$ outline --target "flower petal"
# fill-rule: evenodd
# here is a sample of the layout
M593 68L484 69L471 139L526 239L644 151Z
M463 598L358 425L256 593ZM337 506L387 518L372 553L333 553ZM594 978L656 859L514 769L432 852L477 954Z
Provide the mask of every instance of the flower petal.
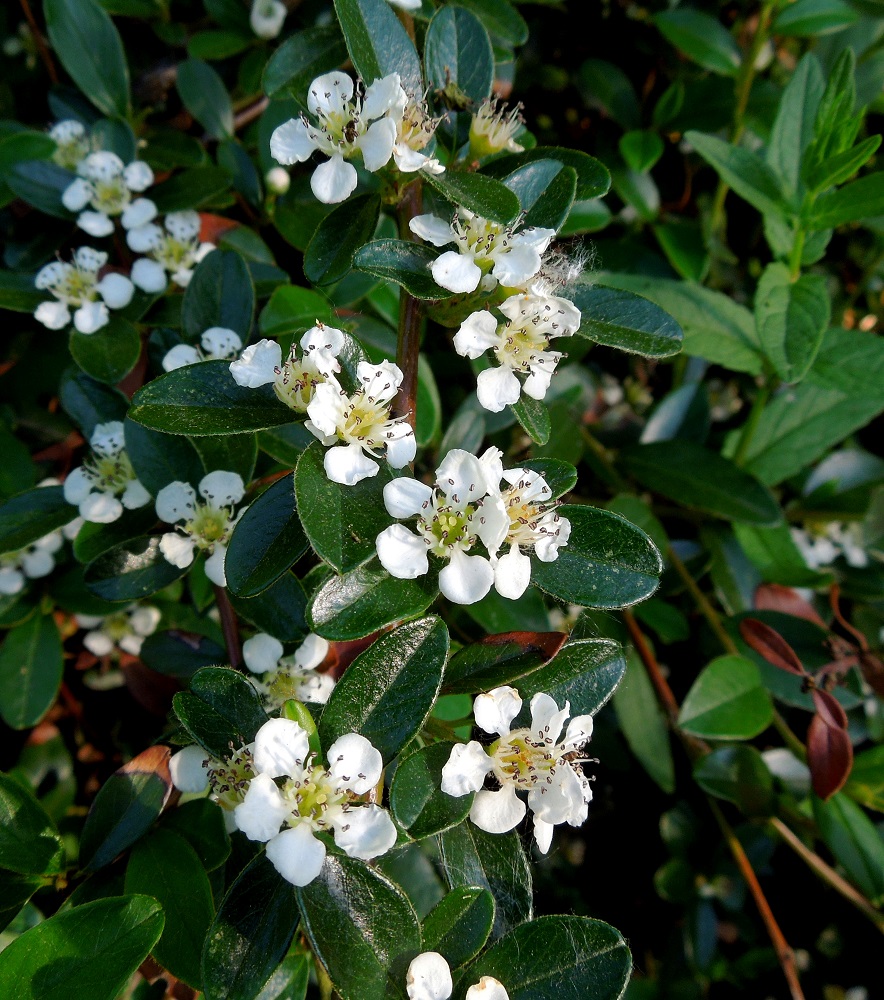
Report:
M426 541L400 524L393 524L378 535L376 541L376 548L379 560L384 568L391 576L401 579L414 579L429 572L429 564Z
M123 506L113 494L98 491L89 493L81 502L79 506L80 515L88 522L101 524L111 523L121 518L123 511Z
M85 211L80 213L77 219L77 225L89 235L95 237L104 237L112 234L114 230L114 224L111 218L103 212Z
M156 499L156 510L158 518L167 523L172 524L179 520L189 520L196 512L196 493L194 489L189 483L177 481L169 484L158 491Z
M128 230L149 224L156 218L158 211L154 202L146 198L139 198L131 202L123 212L120 220L123 227Z
M546 854L550 848L554 829L554 825L543 820L535 813L533 819L534 836L538 849L541 853Z
M203 477L199 484L199 492L207 500L217 505L226 506L238 504L243 498L245 491L243 480L239 474L232 472L220 470L216 470Z
M322 75L314 79L310 85L307 101L309 111L313 114L341 113L346 111L346 105L352 99L354 92L354 82L347 74L340 71L334 71Z
M384 854L395 845L397 838L396 828L385 808L374 804L369 804L349 809L334 820L334 838L336 843L348 856L367 861Z
M359 444L353 443L348 445L337 445L329 449L325 454L323 463L326 474L330 481L351 486L365 479L377 475L379 468L378 463L367 455Z
M393 469L400 469L407 465L414 460L416 453L416 437L410 425L403 421L393 424L385 434L386 446L386 460Z
M157 294L163 292L166 288L168 283L165 270L160 264L153 260L146 258L140 258L134 262L130 273L132 282L140 289L150 294Z
M248 668L252 672L258 674L263 673L277 669L278 663L283 654L283 645L276 638L265 633L259 633L244 642L242 648L243 657Z
M490 311L482 310L471 314L461 325L453 341L455 350L459 355L472 359L476 359L488 349L498 346L502 339L498 334L498 321Z
M108 309L104 302L91 301L83 304L75 312L73 318L74 326L79 332L87 335L95 332L107 324L109 320Z
M475 698L473 708L476 725L488 733L503 736L508 735L513 721L521 710L522 700L517 690L510 686L499 686L486 693L482 693Z
M507 405L512 405L518 402L521 392L521 384L511 368L506 367L488 368L478 374L477 381L477 394L480 405L491 412L502 412Z
M455 293L465 293L474 291L478 286L482 276L482 271L475 263L471 256L451 250L442 254L431 264L431 271L434 279L441 286Z
M73 505L79 505L92 490L92 480L84 467L79 467L68 474L63 485L63 493L65 501Z
M448 565L443 568L439 577L439 587L443 595L454 603L465 605L473 604L487 595L494 581L494 573L489 560L481 556L469 556L459 550L453 550Z
M396 137L396 126L393 120L389 118L382 118L373 123L362 136L357 139L354 145L361 150L365 168L370 172L375 172L388 163L392 155Z
M449 1000L453 989L452 977L449 966L444 957L437 952L424 952L411 961L406 976L406 990L409 1000Z
M364 737L356 733L349 733L338 738L327 751L329 773L339 787L348 789L357 795L365 794L377 785L380 780L383 769L383 760L379 751Z
M509 994L501 983L495 978L488 976L482 976L478 984L471 986L466 993L465 1000L509 1000Z
M255 736L253 755L254 765L257 771L271 778L300 775L309 753L309 740L306 732L296 721L280 718L274 718L263 724Z
M486 491L485 474L479 459L471 453L462 449L451 449L437 469L436 482L440 490L462 508L464 506L483 496Z
M409 221L409 230L420 238L436 246L440 247L455 241L455 236L449 223L439 217L432 214L417 215Z
M216 326L203 331L200 341L203 348L208 354L213 355L217 358L231 357L242 349L242 341L236 332L228 328Z
M258 773L250 782L243 801L233 810L237 827L251 840L265 842L276 836L283 822L290 813L290 809L270 775L265 773Z
M204 791L208 786L208 774L206 766L208 755L199 745L193 744L182 749L172 755L169 761L169 768L173 784L179 791L187 793L198 793Z
M226 546L217 541L210 556L205 560L204 567L207 576L210 581L220 587L226 587L227 583L225 570L226 554Z
M171 371L183 367L200 362L202 359L198 349L188 344L177 344L167 352L162 361L163 371Z
M164 221L165 230L178 241L187 242L196 238L200 232L201 222L199 213L193 209L188 209L167 214Z
M319 874L325 859L326 851L325 845L314 836L309 826L302 823L290 829L283 830L267 842L266 849L267 857L281 876L295 886L305 886L314 880Z
M563 726L570 712L570 703L566 700L564 708L560 710L555 700L544 692L539 692L533 696L530 703L531 717L531 729L534 737L549 744L553 744L557 742Z
M126 185L130 191L139 192L146 190L154 181L154 173L150 166L144 161L137 160L128 164L123 171L123 178Z
M308 160L317 147L310 136L306 125L301 119L297 118L284 123L276 128L271 135L270 144L270 154L279 164L288 165Z
M407 95L401 85L400 75L395 72L374 81L366 88L362 108L362 117L366 120L373 120L379 118L394 109L400 116L405 108L407 101ZM392 118L398 117L395 113Z
M482 790L477 793L470 811L470 818L476 826L488 833L505 833L514 828L524 818L527 808L525 802L517 796L515 789L507 785L497 791Z
M38 306L34 313L34 318L40 323L49 329L56 330L62 329L71 322L71 313L66 303L59 301L45 301Z
M268 339L264 339L247 347L240 358L230 364L229 369L237 384L249 388L255 388L275 381L276 371L280 369L282 364L282 353L280 345L276 342Z
M295 664L303 670L313 670L321 664L329 652L330 646L327 640L317 634L309 633L294 654Z
M93 189L91 184L87 180L77 177L64 191L61 198L63 206L70 212L80 212L90 201L93 194Z
M500 595L511 600L518 600L524 593L530 583L531 569L530 559L520 551L518 545L513 545L508 553L498 559L494 569L495 573L495 588Z
M486 776L493 766L493 760L476 740L465 744L456 744L452 749L448 760L442 769L441 790L447 794L458 797L481 790Z
M314 171L311 178L311 189L318 200L325 204L335 204L346 200L355 189L358 181L358 177L355 167L350 163L344 160L340 154L336 154L327 161L319 165Z
M131 280L122 274L111 272L103 277L95 287L108 307L114 309L121 309L126 307L132 300L135 288Z
M171 564L181 569L187 568L193 563L195 542L191 537L180 535L174 532L162 535L159 546L162 554Z
M567 727L563 744L566 749L575 749L584 746L591 738L593 732L594 722L592 715L582 715L574 717L570 720Z
M432 498L432 489L421 481L410 477L403 476L393 480L384 486L383 495L385 508L390 515L397 518L406 518L419 513Z

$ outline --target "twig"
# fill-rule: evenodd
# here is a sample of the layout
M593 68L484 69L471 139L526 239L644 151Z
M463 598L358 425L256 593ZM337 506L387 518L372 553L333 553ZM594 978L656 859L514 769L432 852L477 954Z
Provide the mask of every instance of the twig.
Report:
M269 98L262 96L236 113L234 117L234 131L237 131L247 125L260 116L269 105Z
M243 663L237 617L225 588L213 584L216 600L220 615L220 622L230 663L232 667L239 668Z
M677 727L677 721L680 709L677 701L663 674L661 669L631 610L625 609L623 613L623 618L639 656L657 693L658 698L663 706L673 728Z
M59 82L59 76L50 52L43 35L38 26L31 9L29 0L20 0L22 9L42 60L52 83L56 86Z
M670 545L667 553L671 564L683 581L694 599L698 608L705 618L726 652L737 655L739 651L734 641L724 628L720 618L714 607L699 587L682 561Z
M397 364L404 376L395 403L397 414L405 417L414 430L416 417L418 362L420 344L421 318L420 302L408 294L403 287L400 291L400 303L397 354ZM399 237L404 240L414 240L414 236L409 227L409 221L420 213L422 206L422 185L419 179L406 186L398 208Z

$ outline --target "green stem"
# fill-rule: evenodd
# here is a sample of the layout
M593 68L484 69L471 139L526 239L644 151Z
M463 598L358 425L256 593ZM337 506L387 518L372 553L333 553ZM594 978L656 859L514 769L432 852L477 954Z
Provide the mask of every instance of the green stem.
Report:
M791 729L779 711L774 708L773 720L773 724L784 741L795 757L801 761L806 763L807 755L805 746Z
M802 259L806 237L806 233L804 229L799 229L796 234L789 261L792 282L797 281L800 276Z
M745 462L750 445L764 409L771 395L771 387L769 378L760 388L753 402L748 418L743 426L733 458L734 463L738 466L742 466Z

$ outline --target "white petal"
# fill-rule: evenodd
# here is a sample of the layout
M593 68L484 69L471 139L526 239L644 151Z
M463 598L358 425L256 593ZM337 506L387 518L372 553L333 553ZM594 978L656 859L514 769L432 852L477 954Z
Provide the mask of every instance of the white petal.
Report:
M92 185L87 181L82 178L77 178L66 188L62 194L62 203L67 210L71 212L79 212L90 202L93 192Z
M371 125L363 135L359 137L354 145L362 151L364 166L370 172L375 172L388 163L392 155L396 137L396 124L389 118L382 118Z
M441 171L436 171L434 167L438 162L419 151L413 149L404 143L396 143L393 147L392 153L395 166L402 172L415 172L421 169L428 169L431 173L444 172L444 166Z
M322 75L314 79L309 87L307 102L309 111L313 114L340 113L346 111L346 106L353 96L354 92L354 82L347 74L340 71L334 71Z
M376 365L366 362L359 362L357 366L357 377L368 396L385 402L391 400L402 383L404 376L400 368L395 363L385 360Z
M500 686L476 697L473 708L476 724L487 733L505 736L509 734L512 722L520 712L522 705L522 701L516 689L510 686Z
M484 370L477 376L477 394L481 407L492 412L500 412L508 405L512 405L519 401L521 390L520 382L511 369L507 367L498 367Z
M409 229L420 238L438 247L454 242L455 238L451 225L441 218L432 214L424 214L412 218L409 222Z
M256 734L254 745L253 757L256 770L273 778L286 775L298 776L309 753L309 740L306 732L297 722L281 718L274 718L263 724Z
M0 594L10 596L18 593L23 589L25 582L25 578L22 573L11 567L2 567L0 570Z
M52 261L39 270L35 277L35 285L39 290L44 290L53 286L64 280L69 274L73 270L71 265L60 261Z
M118 454L125 446L124 424L120 421L109 421L96 425L90 438L90 444L95 450L111 454Z
M571 719L567 727L563 743L566 749L573 749L584 746L591 738L594 724L592 715L581 715Z
M482 790L477 793L470 811L470 818L476 826L488 833L503 833L513 829L524 818L527 808L525 802L518 797L513 786L507 785L497 791Z
M169 767L173 784L179 791L189 793L196 793L204 791L208 786L208 773L205 764L208 759L207 753L199 746L194 744L184 748L173 754L169 761Z
M34 318L40 323L51 330L58 330L63 328L71 322L71 315L68 307L64 302L51 300L41 303L34 312Z
M335 204L346 200L355 189L358 181L358 177L355 167L344 160L340 154L336 154L327 161L319 165L314 171L311 178L311 189L318 200L325 204Z
M281 31L287 12L286 6L279 0L253 0L250 16L250 26L258 37L268 39L277 37Z
M124 308L131 302L135 289L131 280L124 275L114 272L110 272L101 279L96 286L97 290L108 307L114 309Z
M168 351L162 361L162 366L165 371L170 371L193 364L200 362L202 359L198 349L188 344L178 344Z
M432 497L432 491L430 487L416 479L408 477L400 477L389 482L383 489L383 496L385 508L390 515L397 518L406 518L418 513Z
M556 774L550 784L544 783L530 791L528 797L528 805L537 817L549 823L556 824L568 821L572 825L579 825L584 821L588 810L584 799L582 782L572 767L559 765L556 770Z
M243 657L249 670L257 674L263 673L276 669L279 661L283 654L283 644L275 638L265 633L259 633L244 642L242 648Z
M302 676L295 684L295 696L298 700L323 705L327 703L335 687L335 680L329 673L319 674L312 671L308 674Z
M280 164L288 165L298 162L304 162L316 151L317 147L310 135L304 122L300 118L289 120L276 128L271 135L270 144L270 154Z
M442 769L441 790L447 794L458 797L481 790L485 777L493 765L493 760L476 740L465 744L457 744L452 749L448 760Z
M165 558L173 565L182 569L187 568L193 562L195 542L190 536L184 536L171 532L163 535L160 540L160 549Z
M311 633L305 639L296 651L294 655L295 664L303 670L312 670L320 665L328 654L330 647L328 641L321 636Z
M500 595L511 600L518 600L524 593L530 583L531 569L530 559L522 553L517 545L513 545L508 553L499 558L495 566L495 588Z
M472 359L476 359L488 349L499 345L502 339L497 333L498 321L490 311L482 310L471 314L462 324L454 338L454 348L459 355Z
M220 543L216 542L211 555L205 560L204 567L207 578L213 583L220 587L226 587L227 583L225 570L226 552L226 546Z
M554 366L550 367L535 367L533 366L529 375L522 387L524 392L533 399L542 400L546 397L554 370Z
M82 334L92 334L107 324L109 320L108 309L104 302L93 301L82 304L75 312L73 318L75 328Z
M383 769L383 761L380 752L364 737L356 733L349 733L337 739L328 750L327 755L330 775L334 778L338 786L350 790L357 795L365 794L377 785L380 780Z
M247 347L239 360L232 362L229 367L232 375L237 384L249 388L255 388L275 381L276 371L282 367L282 355L280 344L267 338Z
M474 291L478 286L482 276L482 271L475 263L471 256L452 251L447 251L439 256L431 266L431 271L436 282L441 286L455 293L465 293Z
M314 880L319 874L326 856L326 849L323 843L314 836L309 826L302 823L293 828L284 830L268 841L266 848L267 857L281 876L295 886L305 886Z
M440 572L439 581L440 590L445 597L455 603L466 605L472 604L480 600L488 594L494 581L494 573L489 561L481 556L469 556L458 550L453 550L449 562Z
M392 73L371 83L365 91L362 108L362 117L366 120L371 120L379 118L395 108L400 114L403 112L407 103L407 95L401 85L399 73Z
M556 743L558 739L565 721L570 713L570 704L566 700L564 708L560 710L555 700L544 692L539 692L533 696L530 703L531 717L531 729L535 738L548 743Z
M92 480L84 467L79 467L67 475L63 487L64 498L69 504L79 505L92 490Z
M393 425L387 433L385 438L386 442L386 460L393 469L400 469L407 465L414 460L416 453L416 438L411 426L404 422L400 422Z
M476 533L486 546L492 556L496 555L498 550L503 543L510 528L510 521L508 512L502 499L499 494L495 496L487 496L483 502L480 518L473 517L470 522Z
M139 192L146 190L154 181L154 173L150 167L146 162L136 160L127 165L123 171L123 177L126 185L130 191Z
M148 225L157 215L157 207L152 200L145 198L138 198L129 204L121 215L121 224L126 230Z
M146 253L156 248L163 241L163 233L160 226L149 223L144 225L127 229L126 236L126 241L129 248L138 253ZM134 267L133 269L133 281L134 277Z
M391 576L401 579L414 579L427 573L429 569L427 546L423 539L399 523L385 529L376 538L376 548L378 557L383 567Z
M509 252L497 256L491 274L506 287L516 287L521 285L538 272L541 265L541 257L537 250L526 244L519 245L511 242Z
M234 813L237 827L251 840L265 842L277 835L284 820L290 814L290 809L269 774L259 772L250 782L243 801L235 808Z
M367 861L384 854L395 845L397 837L396 827L385 809L374 803L349 809L334 820L335 833L334 838L336 843L348 856Z
M164 225L166 230L176 239L183 242L190 241L198 236L201 226L201 221L198 211L190 209L171 213L165 216Z
M554 825L544 820L534 813L533 822L534 835L537 846L541 853L546 854L550 848L554 829Z
M108 655L114 650L114 642L110 637L99 631L93 631L86 634L83 638L83 646L96 657L103 657Z
M329 480L345 485L354 485L364 479L375 476L379 470L379 466L377 462L364 453L360 445L355 443L348 445L340 445L332 447L324 454L324 468Z
M245 487L241 477L238 473L220 470L216 470L203 477L199 484L199 492L207 500L217 505L225 506L234 505L241 501L245 492Z
M106 150L100 150L90 154L81 165L81 172L91 179L105 182L114 180L122 176L124 171L124 165L122 160L117 154Z
M488 976L482 976L478 984L471 986L466 993L465 1000L509 1000L509 994L500 982L492 977Z
M476 456L462 449L453 449L448 452L437 470L436 482L440 490L452 499L457 495L457 503L464 507L485 494L485 477L482 465Z
M545 251L556 234L555 229L539 227L529 227L516 234L514 241L517 245L522 245L530 247L540 253L546 252Z
M196 494L194 489L189 483L178 481L168 484L159 491L156 498L156 510L158 518L167 523L172 524L179 520L188 520L194 516L196 509Z
M82 246L78 248L74 251L73 258L76 265L83 270L96 274L107 263L108 257L107 253L95 249L91 247Z
M129 621L130 625L136 634L142 637L148 636L154 633L161 619L161 613L158 608L151 606L142 606L137 608L129 615Z
M130 273L132 282L140 289L150 294L157 294L163 292L168 285L165 269L157 262L147 258L140 258L134 262Z
M53 553L57 552L63 545L63 539L59 531L53 531L37 540L36 542L32 543L34 548L44 552Z
M336 436L337 427L344 421L344 410L347 403L347 398L337 381L332 380L322 383L316 387L307 410L308 415L312 423L323 436Z
M449 1000L453 987L450 969L447 962L439 952L424 952L411 961L406 975L406 989L409 1000Z
M242 349L242 341L235 331L222 327L211 327L202 333L200 340L203 348L208 354L213 355L217 358L231 357Z
M571 530L571 523L567 518L557 517L553 522L558 532L545 534L535 542L535 553L542 562L551 562L556 560L558 556L558 549L566 544L570 536Z
M80 213L77 220L77 225L89 235L95 237L104 237L112 234L114 230L114 224L111 218L103 212L85 211Z
M80 515L87 521L101 524L110 523L119 519L123 512L123 506L111 493L93 492L83 499L79 506Z
M144 636L130 635L122 636L118 643L120 649L134 656L139 656L144 642Z
M306 331L299 342L303 352L307 354L315 352L336 357L345 346L345 335L341 330L324 324L319 324Z
M36 548L21 555L21 565L27 578L35 579L44 577L51 573L55 566L55 561L51 552Z

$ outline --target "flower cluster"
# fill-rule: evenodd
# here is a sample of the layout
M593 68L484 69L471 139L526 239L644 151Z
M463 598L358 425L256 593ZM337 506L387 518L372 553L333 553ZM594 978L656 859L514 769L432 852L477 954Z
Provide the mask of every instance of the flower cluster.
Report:
M134 604L109 616L98 616L79 614L75 616L80 627L88 630L83 639L83 644L87 650L97 657L116 655L121 651L132 656L139 656L144 639L154 633L160 621L161 613L155 606Z
M0 595L11 596L23 590L27 579L37 579L49 575L55 567L55 554L63 545L62 531L53 531L34 542L20 549L0 555Z
M125 165L120 157L110 151L99 151L90 154L76 166L78 176L62 193L62 203L70 212L79 212L77 225L93 237L109 236L114 230L113 217L120 216L121 225L126 229L144 225L153 219L157 211L155 204L147 198L132 199L132 195L146 190L154 181L153 171L144 161L134 161Z
M58 330L68 325L72 319L71 309L74 308L73 323L76 330L83 334L93 334L109 322L109 309L123 309L130 303L134 293L133 282L121 274L110 272L99 279L98 274L108 261L107 254L89 247L80 247L74 251L71 263L56 260L44 266L36 275L35 282L37 288L51 292L55 300L42 302L34 312L35 319L49 329Z
M326 673L319 673L316 669L325 659L329 650L329 643L323 637L310 633L293 654L285 657L282 642L265 633L259 633L244 642L242 652L247 667L255 676L251 681L261 696L265 709L272 711L280 709L289 698L323 705L327 702L335 685L334 677Z
M224 327L211 327L203 332L200 338L201 348L185 343L177 344L167 352L162 361L164 371L170 371L206 360L227 360L235 357L242 348L242 341L234 331Z
M444 957L439 952L424 952L415 957L409 965L406 977L406 990L409 1000L447 1000L452 996L453 984L450 968ZM509 995L501 982L490 976L482 976L479 982L469 987L464 1000L509 1000Z
M137 509L150 502L151 496L137 478L125 449L124 426L119 420L96 425L90 440L92 455L84 464L70 473L64 483L64 497L67 502L79 507L80 516L87 521L95 523L110 523L120 518L124 509Z
M51 139L55 141L56 147L52 157L53 161L63 168L76 171L81 163L90 153L92 146L84 125L76 119L65 119L56 123L49 129L48 134Z
M209 553L205 565L206 576L218 586L226 586L225 563L226 549L235 524L246 508L233 513L245 494L244 480L236 473L227 471L214 471L205 476L199 483L199 493L204 502L197 501L196 492L190 483L178 481L171 483L161 489L156 498L156 514L164 522L177 525L178 530L164 534L160 541L160 549L167 561L180 568L190 567L197 550Z
M577 827L586 820L592 793L581 765L588 760L582 753L593 732L592 716L577 716L569 721L563 740L559 741L562 728L571 710L568 701L562 710L548 694L538 693L530 700L531 720L529 727L510 729L522 706L522 700L514 687L502 686L480 695L474 700L474 717L478 727L500 737L486 749L477 740L455 746L442 772L442 791L455 797L476 792L470 812L471 821L488 833L504 833L514 828L526 815L526 804L517 793L527 792L527 807L532 810L535 840L543 853L549 850L554 825L565 822ZM499 786L497 790L483 789L488 773L495 778Z
M185 287L189 284L196 266L215 248L214 244L199 241L201 225L199 213L193 209L166 214L162 227L150 220L127 230L126 241L132 251L148 255L135 261L131 271L132 282L146 293L157 294L166 290L169 276L178 287Z
M799 550L807 566L813 569L831 565L837 558L843 557L849 566L856 568L862 568L868 565L869 558L863 544L862 526L858 524L848 525L838 522L830 522L810 529L791 528L792 539Z

